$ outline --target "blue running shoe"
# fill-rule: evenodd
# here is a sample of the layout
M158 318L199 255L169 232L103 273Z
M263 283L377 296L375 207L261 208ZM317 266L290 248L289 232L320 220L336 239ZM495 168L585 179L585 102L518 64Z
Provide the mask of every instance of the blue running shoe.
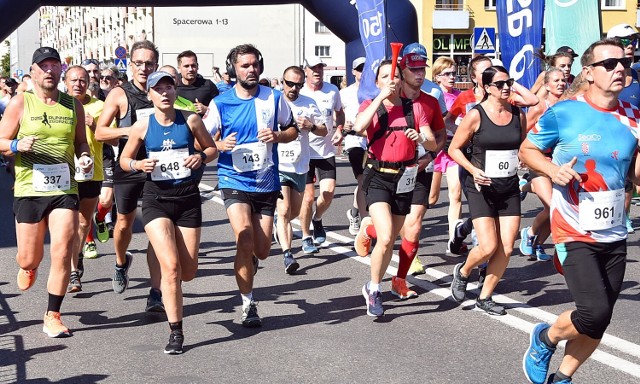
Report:
M313 232L313 239L315 244L320 245L326 241L326 232L323 226L322 221L323 220L312 220Z
M384 315L384 311L382 303L381 294L379 291L370 292L368 287L368 283L362 287L362 293L366 301L367 309L367 315L374 317L379 317Z
M572 384L572 381L569 379L565 379L554 383L555 375L556 374L551 374L548 379L547 384Z
M310 237L309 237L302 240L302 250L304 254L312 254L320 252L314 243L312 238Z
M533 329L530 336L530 345L523 358L523 371L528 381L534 384L544 384L547 378L547 374L551 358L556 348L550 348L540 339L540 335L543 330L550 328L549 324L543 323L539 323Z
M535 255L536 253L536 259L539 261L550 261L552 258L552 256L547 254L546 253L544 249L541 245L537 245L536 248Z
M534 253L533 249L533 245L537 236L533 235L532 236L528 235L530 227L524 227L521 231L520 236L521 234L521 239L519 247L521 254L526 256L530 256Z

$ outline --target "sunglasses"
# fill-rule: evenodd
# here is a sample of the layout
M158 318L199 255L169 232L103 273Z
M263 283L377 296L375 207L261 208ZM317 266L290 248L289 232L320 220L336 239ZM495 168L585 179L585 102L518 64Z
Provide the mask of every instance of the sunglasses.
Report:
M82 67L83 66L86 66L92 64L99 66L99 62L95 59L86 59L81 62Z
M587 66L600 66L604 67L606 71L613 71L616 67L620 63L624 69L631 68L632 58L624 57L626 58L610 58L595 62Z
M635 46L637 42L637 38L619 38L620 41L623 46L633 45Z
M100 80L104 81L107 80L115 80L115 77L111 76L100 76Z
M285 84L289 87L294 88L292 87L296 87L299 89L300 89L304 86L304 82L298 83L291 81L287 80L283 80Z
M504 88L505 84L509 87L513 86L513 85L515 81L512 77L511 79L496 81L489 84L490 86L493 85L500 89Z
M452 71L450 72L444 72L439 74L439 76L450 77L455 77L456 75L456 73Z

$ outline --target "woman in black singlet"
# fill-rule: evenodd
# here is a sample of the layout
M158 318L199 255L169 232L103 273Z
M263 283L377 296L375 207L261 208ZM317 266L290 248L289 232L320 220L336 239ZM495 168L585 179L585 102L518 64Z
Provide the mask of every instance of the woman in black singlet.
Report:
M520 203L517 172L518 162L518 149L525 136L526 126L526 115L517 107L511 105L509 101L514 80L510 78L507 70L500 66L491 66L482 73L482 82L485 92L484 99L467 114L457 129L449 149L450 156L470 173L464 180L463 186L466 190L470 214L477 234L479 245L471 250L466 261L455 266L451 288L452 295L456 301L461 302L465 299L467 281L472 269L488 260L487 275L480 294L475 305L490 314L497 315L506 315L505 309L493 301L491 295L506 269L520 223ZM462 151L470 142L473 148L470 161Z

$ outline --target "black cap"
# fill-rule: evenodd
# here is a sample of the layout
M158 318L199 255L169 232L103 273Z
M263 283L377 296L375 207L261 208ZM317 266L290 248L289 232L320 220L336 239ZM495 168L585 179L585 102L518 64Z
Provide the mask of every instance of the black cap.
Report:
M5 81L5 85L10 87L17 86L18 86L18 82L15 79L11 78L7 78Z
M575 53L575 51L571 48L567 46L563 46L559 48L558 48L556 52L557 53L565 53L569 54L574 58L579 56L579 55Z
M60 56L58 52L54 48L48 47L41 47L36 50L33 54L32 63L39 63L47 59L55 59L60 62L61 62Z

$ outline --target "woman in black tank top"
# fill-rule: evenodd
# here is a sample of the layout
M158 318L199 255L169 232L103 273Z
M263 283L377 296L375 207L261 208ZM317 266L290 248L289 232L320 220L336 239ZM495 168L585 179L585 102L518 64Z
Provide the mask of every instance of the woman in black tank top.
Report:
M487 275L476 305L491 315L506 315L505 308L493 302L491 296L506 268L520 224L520 203L517 171L518 163L518 149L525 136L526 124L526 117L520 109L510 104L512 81L504 67L494 66L485 70L482 75L485 92L484 99L466 115L456 132L449 149L450 156L470 173L463 183L467 193L469 209L478 238L479 245L471 250L466 261L455 266L451 288L454 299L460 302L465 298L467 279L473 269L488 260ZM471 141L473 151L470 161L466 158L462 150Z

